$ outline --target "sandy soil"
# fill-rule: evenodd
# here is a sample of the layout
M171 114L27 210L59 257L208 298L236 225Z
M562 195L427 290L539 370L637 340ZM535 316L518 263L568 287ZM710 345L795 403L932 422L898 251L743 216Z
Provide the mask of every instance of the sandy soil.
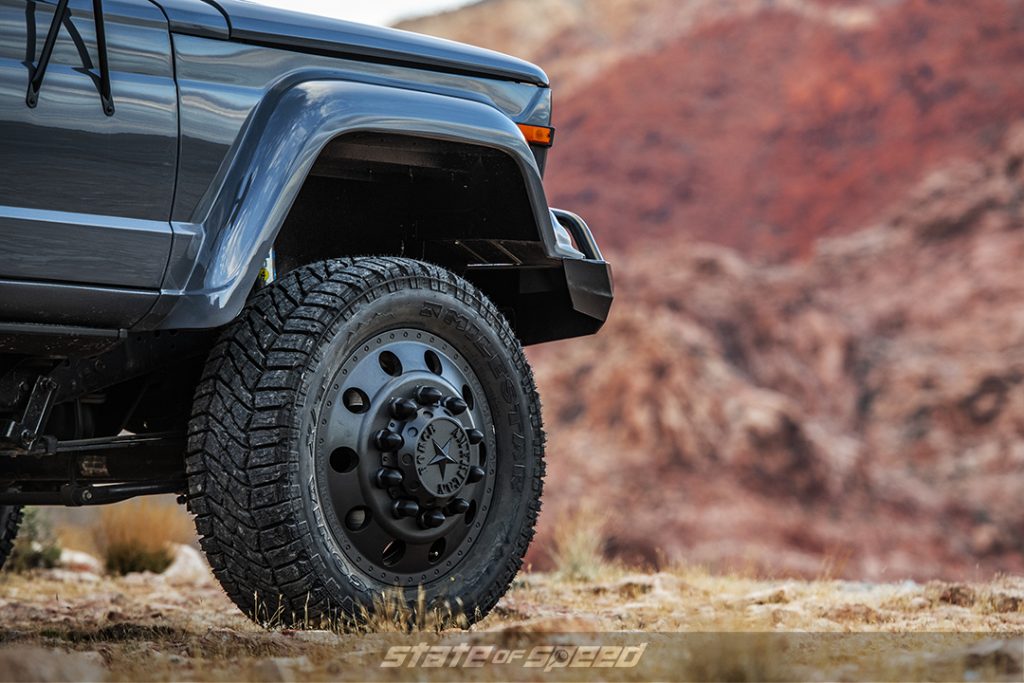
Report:
M713 576L697 569L648 574L606 568L590 581L568 580L553 574L523 574L494 613L467 634L457 632L400 634L382 619L373 633L261 629L239 614L209 577L178 579L143 574L114 579L60 569L31 575L0 575L0 612L5 616L0 636L0 679L9 680L409 680L664 680L865 679L1020 680L1024 625L1024 578L1002 578L984 585L930 583L874 584L833 581L796 582ZM539 670L449 667L439 671L380 668L387 646L425 641L508 645L521 638L532 644L582 639L599 645L656 640L642 665L628 670L569 670L544 673Z

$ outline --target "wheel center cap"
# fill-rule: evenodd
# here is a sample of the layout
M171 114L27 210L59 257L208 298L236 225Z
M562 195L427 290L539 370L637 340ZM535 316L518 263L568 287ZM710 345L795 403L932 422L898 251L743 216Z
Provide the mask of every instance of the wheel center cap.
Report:
M422 486L434 496L443 498L455 495L466 483L471 463L471 447L468 436L460 424L450 418L442 417L431 421L421 433L415 447L415 462L416 472Z

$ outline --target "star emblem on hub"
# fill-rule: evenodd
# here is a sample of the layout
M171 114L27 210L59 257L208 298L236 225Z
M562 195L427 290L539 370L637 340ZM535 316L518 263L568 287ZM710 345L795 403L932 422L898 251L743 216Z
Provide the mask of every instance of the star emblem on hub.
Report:
M416 446L416 472L423 487L433 495L443 499L457 494L466 482L471 464L471 446L465 429L455 420L448 417L442 417L431 422L422 432Z

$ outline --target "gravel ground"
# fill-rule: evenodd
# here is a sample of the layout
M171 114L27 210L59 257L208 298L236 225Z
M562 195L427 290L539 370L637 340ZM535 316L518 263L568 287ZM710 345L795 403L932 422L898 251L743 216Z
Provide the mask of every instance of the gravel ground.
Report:
M715 576L695 570L648 574L605 568L587 580L568 580L552 574L523 574L494 613L466 635L459 631L399 633L392 623L382 619L367 633L321 630L302 632L259 628L239 614L206 572L195 568L160 576L141 574L112 579L81 571L56 570L28 575L0 574L0 611L5 617L0 636L0 680L137 680L256 681L325 680L762 680L766 679L901 680L910 678L952 680L1021 680L1024 621L1024 579L1000 578L988 584L872 584L832 581L803 582ZM424 642L493 644L562 642L576 638L598 645L654 641L641 666L626 670L575 668L545 673L540 670L447 667L442 670L380 667L388 646ZM935 645L945 638L949 642L922 654L913 651L923 643ZM793 638L819 638L829 646L803 647L810 641Z

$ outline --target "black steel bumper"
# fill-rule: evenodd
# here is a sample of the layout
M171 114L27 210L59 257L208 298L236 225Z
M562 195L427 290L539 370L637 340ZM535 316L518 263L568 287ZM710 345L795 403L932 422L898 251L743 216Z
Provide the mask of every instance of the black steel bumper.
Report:
M614 296L614 286L611 266L605 260L589 228L576 214L555 210L554 214L559 223L571 237L575 246L563 245L571 256L534 265L526 264L475 269L465 275L493 299L511 323L522 343L530 345L591 335L599 331L608 317Z
M571 235L578 250L583 253L584 259L564 259L563 264L567 288L572 302L574 311L591 319L592 330L582 334L592 334L597 332L607 319L614 296L614 281L611 266L605 260L589 227L578 215L563 210L554 210L553 212L558 221Z

